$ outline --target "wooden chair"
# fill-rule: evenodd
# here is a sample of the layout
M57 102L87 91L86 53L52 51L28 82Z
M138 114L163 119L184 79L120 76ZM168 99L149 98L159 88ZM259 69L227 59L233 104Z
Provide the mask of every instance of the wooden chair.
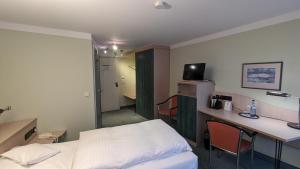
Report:
M172 121L172 117L176 117L177 109L177 95L174 95L168 98L164 101L160 103L157 104L158 116L159 119L162 116L168 116L169 122L171 125ZM164 106L168 108L166 108L162 107Z
M251 150L251 169L253 168L254 148L254 144L255 138L257 133L251 133L244 130L235 126L215 121L207 121L207 123L209 134L210 139L209 154L209 167L210 169L211 159L211 155L212 147L222 150L236 156L237 157L236 164L236 169L239 169L239 166L240 154L248 151ZM251 138L251 142L244 139L243 138L244 133L245 133Z

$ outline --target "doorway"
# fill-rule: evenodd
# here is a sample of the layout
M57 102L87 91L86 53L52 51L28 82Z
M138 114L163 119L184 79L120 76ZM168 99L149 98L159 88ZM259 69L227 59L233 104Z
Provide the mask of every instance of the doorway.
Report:
M146 119L135 112L135 103L136 83L135 60L135 56L134 52L117 55L114 53L106 52L99 50L99 65L100 69L99 74L99 80L101 87L100 91L101 95L101 101L96 104L101 104L101 116L98 116L98 121L101 121L101 127L110 127L146 121Z
M112 57L100 57L100 65L101 72L100 70L101 82L101 104L102 112L114 111L115 110L120 110L119 97L119 86L117 74L116 65L116 59Z

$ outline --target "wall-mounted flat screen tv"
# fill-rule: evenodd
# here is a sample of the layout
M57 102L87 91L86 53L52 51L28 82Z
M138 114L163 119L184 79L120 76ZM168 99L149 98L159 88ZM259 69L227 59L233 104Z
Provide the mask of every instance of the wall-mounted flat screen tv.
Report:
M203 80L204 78L205 66L207 65L204 63L196 63L192 64L185 64L184 68L183 79L184 80Z

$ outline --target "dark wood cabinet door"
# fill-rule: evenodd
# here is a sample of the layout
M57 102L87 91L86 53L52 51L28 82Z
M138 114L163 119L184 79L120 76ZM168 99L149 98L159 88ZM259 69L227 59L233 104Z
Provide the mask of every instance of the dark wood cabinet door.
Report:
M177 129L180 134L186 138L187 138L193 141L196 141L196 123L197 103L197 99L192 97L183 96L179 95L178 97L178 101L177 118Z
M154 117L154 64L154 51L155 50L152 49L148 50L136 53L136 112L148 119L153 119Z

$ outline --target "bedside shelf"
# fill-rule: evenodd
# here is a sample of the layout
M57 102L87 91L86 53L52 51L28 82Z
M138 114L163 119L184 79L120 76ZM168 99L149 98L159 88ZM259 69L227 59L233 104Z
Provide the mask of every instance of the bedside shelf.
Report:
M16 146L21 146L27 144L36 134L36 127L37 119L26 119L28 120L23 120L11 122L1 123L0 126L0 153L2 153Z
M45 133L41 133L35 136L28 144L38 143L41 144L48 144L61 142L63 141L66 134L66 130L64 129L65 130L61 130L49 132L46 133L51 133L52 136L48 138L40 138L38 137L42 134L46 134Z

